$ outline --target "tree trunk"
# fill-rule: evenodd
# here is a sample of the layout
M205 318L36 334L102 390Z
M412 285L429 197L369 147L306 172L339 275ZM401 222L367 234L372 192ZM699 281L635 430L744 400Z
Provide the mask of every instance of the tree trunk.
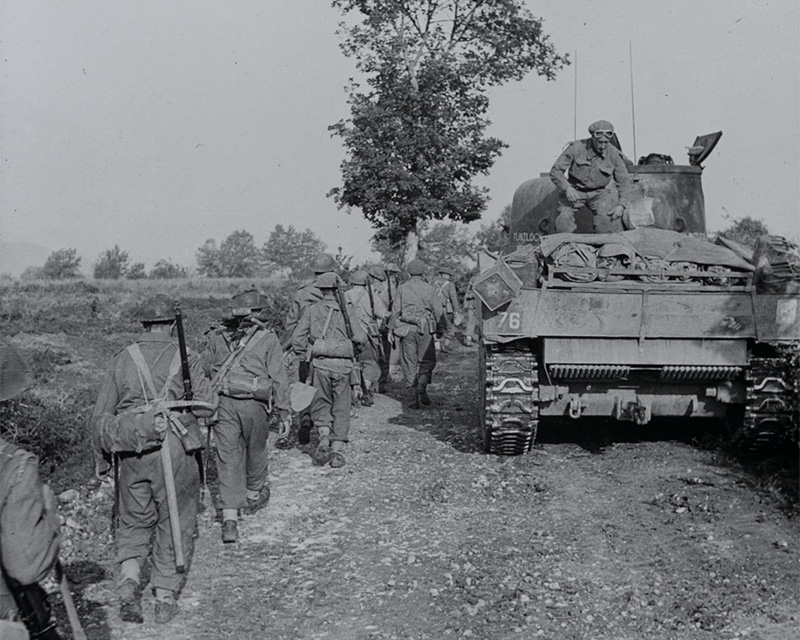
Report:
M406 265L417 257L419 240L418 229L417 231L416 224L414 229L410 231L406 237L405 246L405 265Z

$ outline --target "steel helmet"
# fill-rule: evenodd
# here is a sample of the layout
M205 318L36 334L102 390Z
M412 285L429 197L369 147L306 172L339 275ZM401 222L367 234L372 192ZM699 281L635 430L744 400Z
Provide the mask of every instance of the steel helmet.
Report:
M438 268L438 272L444 274L450 275L451 276L453 275L453 271L449 268L444 266L442 266Z
M311 269L317 274L325 273L335 271L338 265L335 259L330 254L324 253L319 253L311 262Z
M320 289L335 289L337 285L337 280L338 278L336 274L331 272L327 272L319 275L316 280L316 286Z
M398 265L392 262L391 262L386 265L385 270L388 273L399 273L402 271L401 270Z
M412 276L417 275L421 275L425 272L426 266L424 262L418 259L414 259L407 265L406 270L408 274Z
M175 310L174 301L168 296L164 294L157 294L143 302L137 311L136 317L142 324L172 322L175 320Z
M372 277L380 281L385 281L386 277L386 273L381 267L374 266L369 269L368 274Z
M260 310L267 305L267 298L260 293L254 286L233 296L231 302L231 311L233 316L245 316L250 314L251 312Z
M5 340L0 339L0 401L5 401L15 397L30 387L33 381L33 377L29 366L18 350L10 343Z
M363 270L355 270L350 276L350 283L353 285L366 285L367 279L367 272Z

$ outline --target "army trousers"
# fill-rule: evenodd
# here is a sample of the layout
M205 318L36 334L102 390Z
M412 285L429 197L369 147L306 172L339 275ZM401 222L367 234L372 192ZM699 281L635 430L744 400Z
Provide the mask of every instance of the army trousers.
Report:
M362 367L362 374L365 380L369 382L372 389L376 389L381 375L381 371L378 360L380 351L379 336L369 336L367 342L363 345L359 359Z
M406 387L415 387L419 383L426 385L431 382L433 370L436 364L436 357L435 344L432 335L426 332L422 333L414 327L408 335L400 339L400 365Z
M216 458L220 497L220 509L237 509L246 507L247 491L259 492L267 482L268 474L268 465L267 442L269 431L269 417L266 405L255 400L247 399L236 399L220 395L218 414L218 422L213 426L216 445Z
M578 192L579 198L577 202L572 203L567 199L565 194L561 193L559 197L558 214L555 225L557 232L573 233L577 228L574 218L576 214L584 205L588 207L592 214L594 233L613 233L625 230L621 218L611 219L611 213L618 203L617 193L606 188L596 190L583 192Z
M117 532L118 562L136 558L142 567L150 552L150 542L153 535L152 560L153 567L151 581L152 587L179 593L184 584L193 553L200 485L200 475L196 457L186 454L179 439L170 433L169 442L178 507L183 551L187 573L177 574L165 482L160 449L139 453L122 453L119 457L119 526Z
M351 400L352 396L350 380L350 373L346 373L331 371L313 367L312 385L317 389L317 393L311 405L311 417L316 427L329 427L331 431L330 438L332 442L336 441L347 442L349 437Z
M384 388L389 381L390 377L390 362L392 354L392 348L390 335L387 332L380 335L378 339L380 344L380 349L378 353L378 364L380 372L378 382L380 388Z

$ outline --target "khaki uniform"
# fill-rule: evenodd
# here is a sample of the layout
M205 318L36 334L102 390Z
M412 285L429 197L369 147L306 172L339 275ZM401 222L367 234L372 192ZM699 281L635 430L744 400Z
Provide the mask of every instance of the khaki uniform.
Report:
M391 325L395 334L400 340L400 364L406 386L410 388L419 385L426 386L431 382L433 370L436 364L436 356L433 336L445 325L444 308L435 288L420 276L413 276L398 287L392 314Z
M332 442L347 442L349 438L351 396L351 374L354 368L352 343L348 336L340 308L336 299L325 298L309 306L302 315L294 333L293 348L296 355L306 354L311 362L311 383L318 391L311 405L311 417L318 429L330 428ZM367 336L360 324L355 318L355 311L350 307L347 311L353 333L353 340L362 345L367 342Z
M260 328L253 333L235 364L217 386L220 398L218 420L213 426L216 445L216 457L219 485L221 508L233 510L247 507L247 492L259 493L266 484L268 477L268 462L267 443L269 431L269 418L271 411L277 411L282 419L289 415L289 403L288 380L283 358L283 349L275 333L266 329ZM206 349L202 353L203 364L209 377L214 378L229 355L240 346L241 338L234 337L228 330L218 329L207 335ZM234 377L242 377L246 380L259 379L265 385L271 385L272 406L267 402L251 397L226 382Z
M476 337L476 331L478 319L478 312L480 301L477 299L470 283L465 294L463 307L465 318L465 337L468 343Z
M456 289L454 283L441 275L432 281L445 312L446 324L444 328L443 342L446 344L449 339L454 336L455 320L456 316L460 314L460 306Z
M0 619L8 619L16 614L17 610L13 597L6 583L6 579L11 579L25 586L40 582L57 562L59 549L59 526L58 515L54 504L52 509L46 508L42 484L38 472L38 460L34 455L0 438L0 561L2 565L2 576L0 580Z
M370 384L370 389L378 387L382 367L379 363L383 361L388 362L384 355L380 329L382 322L389 318L389 313L376 287L373 287L372 303L367 287L362 285L355 285L345 293L346 302L353 307L357 319L367 337L367 342L363 345L360 357L363 376Z
M396 342L391 334L391 330L387 326L387 330L381 334L380 340L382 348L382 357L378 361L380 369L379 390L384 390L390 379L390 367L393 362L397 366L398 358L398 354L397 349L392 345ZM379 290L379 296L390 315L393 309L398 284L396 275L387 272L385 281L380 283Z
M304 310L313 303L322 299L322 292L316 286L316 278L311 278L303 283L299 286L292 301L286 317L283 343L284 349L287 350L291 348L293 333ZM305 358L305 354L301 354L299 358L298 377L301 382L305 382L307 378L309 367L309 363Z
M119 453L119 527L117 531L118 562L135 559L141 567L149 554L151 537L155 531L152 551L153 565L151 581L153 587L173 592L177 596L184 584L187 574L177 574L160 449L161 444L142 436L139 440L145 448L138 450L111 450L109 443L113 438L109 436L118 423L115 417L152 400L145 391L138 367L127 350L122 350L113 356L90 419L96 453L107 457L112 453ZM179 513L179 521L187 569L192 557L200 484L200 471L194 454L186 453L180 440L170 428L167 432L174 475ZM184 393L177 342L165 335L145 333L136 341L157 389L166 388L168 401L179 399ZM189 352L189 363L195 400L217 406L217 396L212 389L196 354ZM198 417L208 417L214 410L197 408L191 412ZM121 434L119 441L132 440Z

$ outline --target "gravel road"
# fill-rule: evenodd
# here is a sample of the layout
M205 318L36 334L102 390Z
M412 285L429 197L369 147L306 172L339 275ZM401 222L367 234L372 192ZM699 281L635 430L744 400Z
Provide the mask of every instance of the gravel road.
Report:
M758 489L744 471L685 438L621 436L602 441L586 436L604 425L589 425L573 437L550 433L526 456L499 459L479 452L477 360L473 349L444 354L431 389L433 406L420 411L402 408L399 384L355 417L344 469L313 467L309 447L270 451L272 499L266 509L242 520L239 544L223 546L212 508L202 514L194 562L181 601L181 614L168 625L154 625L151 594L145 596L145 625L122 624L117 613L108 533L86 534L68 566L89 638L251 639L472 639L543 638L555 640L736 639L787 640L800 637L798 585L800 536L797 519L786 515L775 498ZM96 522L109 508L107 492L84 486L71 513L77 528L87 499Z

